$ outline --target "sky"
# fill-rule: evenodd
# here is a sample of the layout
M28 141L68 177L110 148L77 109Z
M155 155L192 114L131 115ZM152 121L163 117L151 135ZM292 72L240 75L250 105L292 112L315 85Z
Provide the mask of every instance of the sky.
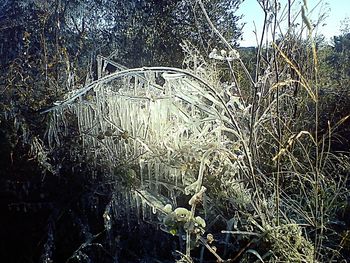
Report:
M307 0L308 16L311 22L316 21L320 14L325 13L327 14L321 27L317 28L318 34L323 34L329 42L332 36L339 35L344 19L350 17L350 0ZM239 42L241 46L256 46L256 37L253 31L255 31L255 25L259 37L261 34L264 18L264 14L257 0L245 0L240 6L237 12L238 15L243 15L241 22L246 23L243 30L243 40ZM292 13L296 14L300 9L303 2L302 0L292 0L293 3L292 8ZM281 5L280 14L282 14L286 7L288 0L279 0Z

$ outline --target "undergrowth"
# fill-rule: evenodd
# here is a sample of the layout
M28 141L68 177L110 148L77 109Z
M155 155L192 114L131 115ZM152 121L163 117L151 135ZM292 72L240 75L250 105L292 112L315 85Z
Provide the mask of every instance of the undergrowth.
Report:
M51 117L47 132L49 148L53 151L64 143L63 136L69 136L70 126L77 126L80 151L74 148L70 154L80 162L88 160L106 175L106 181L113 181L115 194L103 214L106 231L110 232L115 227L114 220L136 214L139 220L155 225L171 236L178 236L179 250L174 254L178 262L206 262L205 253L197 247L204 247L217 262L314 262L339 261L345 258L349 243L349 232L343 220L349 208L348 173L350 164L348 152L331 152L332 140L337 128L350 116L344 116L336 123L320 131L320 82L318 54L313 32L315 26L309 20L306 0L302 5L300 14L294 17L288 12L293 4L281 9L275 1L258 1L265 13L264 31L255 54L255 64L247 66L241 58L239 50L234 49L215 27L201 1L197 1L209 25L222 43L208 54L201 54L191 43L185 42L181 45L186 55L182 69L167 67L148 67L129 69L115 62L113 56L98 58L98 79L74 90L46 111ZM38 140L33 143L33 155L51 170ZM287 17L288 31L277 38L281 17ZM271 43L264 45L267 35L272 36ZM299 19L302 26L293 25ZM107 67L115 72L107 72Z

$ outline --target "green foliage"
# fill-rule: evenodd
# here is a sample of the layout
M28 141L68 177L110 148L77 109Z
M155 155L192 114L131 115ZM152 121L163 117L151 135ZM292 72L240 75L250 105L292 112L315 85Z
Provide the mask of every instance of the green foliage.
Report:
M338 36L334 36L331 45L325 45L319 50L320 62L320 82L322 86L320 90L321 126L323 130L328 130L328 122L333 126L334 126L339 136L344 143L342 147L335 139L333 143L338 150L348 150L349 141L346 134L348 134L349 128L349 123L346 117L350 115L349 107L350 103L349 98L350 91L349 86L350 73L349 63L350 55L349 51L350 45L350 33L343 31L343 34Z

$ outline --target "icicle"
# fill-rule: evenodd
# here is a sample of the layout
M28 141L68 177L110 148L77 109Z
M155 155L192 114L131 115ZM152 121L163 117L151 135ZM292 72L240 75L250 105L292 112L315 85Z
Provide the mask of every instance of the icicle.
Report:
M107 206L104 212L103 216L105 229L108 231L110 231L112 227L112 222L111 215L110 211L111 213L111 206L112 200Z
M143 185L144 181L144 177L143 172L145 163L143 159L141 157L139 160L140 173L140 177L141 185Z
M152 209L152 213L155 214L157 213L157 210L155 206L151 206Z
M174 172L175 182L175 186L178 187L178 173L179 171L175 168L174 167Z
M158 193L159 176L160 172L160 165L159 160L156 160L156 161L154 165L154 176L155 188L155 192Z
M52 112L51 117L49 122L48 133L48 143L50 148L53 148L55 144L56 145L58 146L60 145L59 134L59 129L58 129L61 115L64 114L62 110L58 109L57 109Z
M142 198L141 197L141 202L142 216L142 220L145 221L146 219L146 210L147 206L146 208L146 203L144 199Z
M140 223L140 212L141 214L140 208L141 210L140 205L140 197L136 194L135 193L134 197L136 201L136 205L137 219L139 225Z
M167 151L167 162L170 163L171 157L171 152L169 148Z
M152 163L151 165L150 161L147 162L147 167L148 179L151 183L152 179L151 175L152 177L152 168L151 170Z

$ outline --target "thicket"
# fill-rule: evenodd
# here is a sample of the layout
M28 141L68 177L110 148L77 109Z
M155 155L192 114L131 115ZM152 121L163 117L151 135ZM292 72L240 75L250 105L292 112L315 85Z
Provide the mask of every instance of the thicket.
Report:
M349 260L350 235L349 206L349 84L349 32L345 30L330 44L312 34L322 21L310 22L306 0L301 6L301 14L291 14L297 3L281 7L276 1L257 1L265 13L264 30L256 48L237 48L235 40L240 34L238 19L232 12L241 1L88 1L7 1L1 7L1 88L0 108L1 165L4 169L0 170L2 223L1 236L4 241L0 253L13 262L147 262L323 262ZM286 18L288 32L278 32L282 17ZM264 43L267 34L272 35L271 44Z

